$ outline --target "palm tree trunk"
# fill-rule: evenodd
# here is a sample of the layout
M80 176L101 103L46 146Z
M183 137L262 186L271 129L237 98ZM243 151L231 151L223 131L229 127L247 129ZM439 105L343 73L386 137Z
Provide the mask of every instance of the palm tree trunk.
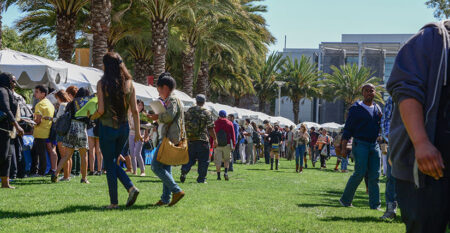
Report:
M3 18L1 13L0 16L0 49L3 49ZM0 6L0 13L3 12L3 7Z
M183 91L187 94L192 97L193 93L194 73L195 50L194 46L189 45L182 54L182 58L183 78Z
M197 81L197 94L204 94L205 96L207 95L209 79L209 63L206 61L202 61L200 66L200 70Z
M59 58L69 63L71 63L73 51L74 49L76 40L75 39L76 31L75 33L76 27L76 15L74 14L68 15L61 13L57 15L56 24L56 42L58 49L59 54Z
M147 76L151 75L152 71L151 69L151 65L150 61L143 59L135 59L134 76L134 81L135 81L144 85L148 85L148 83Z
M99 69L103 69L103 57L108 51L108 38L111 25L111 15L112 5L111 0L91 0L91 24L93 36L93 51L92 58L94 67Z
M162 19L157 19L152 22L152 43L154 74L155 80L156 82L161 74L165 72L166 58L167 49L168 43L168 22Z
M258 100L259 100L258 109L259 112L264 112L266 104L265 99L266 98L261 95L259 95Z
M294 119L294 123L297 124L299 123L299 104L300 100L294 99L293 101L292 99L293 107Z
M1 13L0 15L0 50L3 49L2 38L2 18ZM2 12L3 12L3 7L0 7L0 13Z

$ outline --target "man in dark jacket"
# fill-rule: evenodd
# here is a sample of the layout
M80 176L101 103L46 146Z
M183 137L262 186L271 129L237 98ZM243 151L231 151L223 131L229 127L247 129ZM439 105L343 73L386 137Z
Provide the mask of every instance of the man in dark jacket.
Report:
M341 145L343 155L347 156L347 145L349 138L354 137L352 149L355 159L355 171L348 181L343 194L340 200L341 205L347 207L351 205L356 190L367 172L368 176L369 203L370 209L378 209L380 206L379 181L380 171L380 152L379 147L376 141L379 135L382 115L380 107L373 102L375 94L375 87L371 84L365 84L362 88L362 93L365 100L356 102L349 110L348 117L345 124Z
M212 137L215 147L217 143L216 135L214 129L214 122L210 111L205 108L204 105L206 101L206 97L200 93L196 98L197 105L192 107L185 113L186 128L187 140L188 138L189 163L182 166L180 180L183 184L191 168L196 162L198 159L198 174L197 183L206 183L206 179L209 162L209 152L210 150L209 137Z
M387 84L387 88L392 97L395 104L389 133L390 159L392 163L392 174L396 179L397 200L400 206L402 219L406 225L406 232L445 232L450 220L450 97L448 62L448 57L450 38L449 33L450 21L426 25L404 45L398 54L389 80Z

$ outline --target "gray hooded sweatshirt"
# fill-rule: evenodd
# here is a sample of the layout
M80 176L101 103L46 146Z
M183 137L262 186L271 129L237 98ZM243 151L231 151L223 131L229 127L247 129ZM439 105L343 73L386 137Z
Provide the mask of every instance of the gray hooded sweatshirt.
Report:
M418 188L424 186L424 179L425 175L420 172L415 157L414 148L403 123L399 111L399 103L406 99L413 98L420 102L423 106L426 132L431 142L434 143L435 139L438 110L439 102L443 85L448 85L447 72L449 42L449 36L446 26L450 29L450 22L446 22L432 23L425 26L402 47L397 56L390 78L387 84L387 89L393 98L395 105L393 112L389 136L390 148L390 156L392 163L392 174L395 178L407 181L414 182Z

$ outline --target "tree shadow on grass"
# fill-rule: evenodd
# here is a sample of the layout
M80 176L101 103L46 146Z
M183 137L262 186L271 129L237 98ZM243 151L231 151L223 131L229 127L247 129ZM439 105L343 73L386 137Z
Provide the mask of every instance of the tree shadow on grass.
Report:
M83 211L96 211L100 212L109 211L122 211L137 210L150 209L154 209L159 208L153 204L145 204L143 205L134 205L126 209L124 205L119 205L119 209L115 210L108 210L103 207L96 206L90 205L77 205L69 206L59 210L52 210L44 211L30 212L10 211L6 211L0 210L0 219L6 219L11 218L24 219L34 217L38 217L50 215L66 214L78 212Z
M39 180L34 179L32 180L15 180L12 182L10 183L12 184L20 186L29 185L49 184L51 184L52 183L50 179L37 179Z
M300 208L307 208L324 207L340 207L340 206L337 202L336 204L330 203L300 203L302 204L298 204L296 205Z
M399 218L393 219L395 220L389 221L383 220L378 217L370 216L349 217L344 217L332 216L333 217L329 217L321 218L318 220L327 222L330 221L337 221L341 222L342 221L361 222L387 222L398 223L402 223L401 219Z
M139 180L135 182L139 183L162 183L162 181L160 180Z

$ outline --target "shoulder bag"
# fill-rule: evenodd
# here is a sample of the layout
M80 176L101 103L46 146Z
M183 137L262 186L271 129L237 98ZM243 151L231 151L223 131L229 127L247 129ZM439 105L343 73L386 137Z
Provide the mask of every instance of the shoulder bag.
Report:
M182 117L183 113L180 111L184 111L180 107L180 103L178 99L177 99L179 114L181 114L178 119L180 127L180 138L181 138L180 142L176 145L170 141L171 140L167 137L167 133L171 127L172 123L168 125L166 135L163 139L160 147L157 154L157 161L163 164L172 166L177 165L183 165L189 163L188 144L186 139L184 136L184 123Z

